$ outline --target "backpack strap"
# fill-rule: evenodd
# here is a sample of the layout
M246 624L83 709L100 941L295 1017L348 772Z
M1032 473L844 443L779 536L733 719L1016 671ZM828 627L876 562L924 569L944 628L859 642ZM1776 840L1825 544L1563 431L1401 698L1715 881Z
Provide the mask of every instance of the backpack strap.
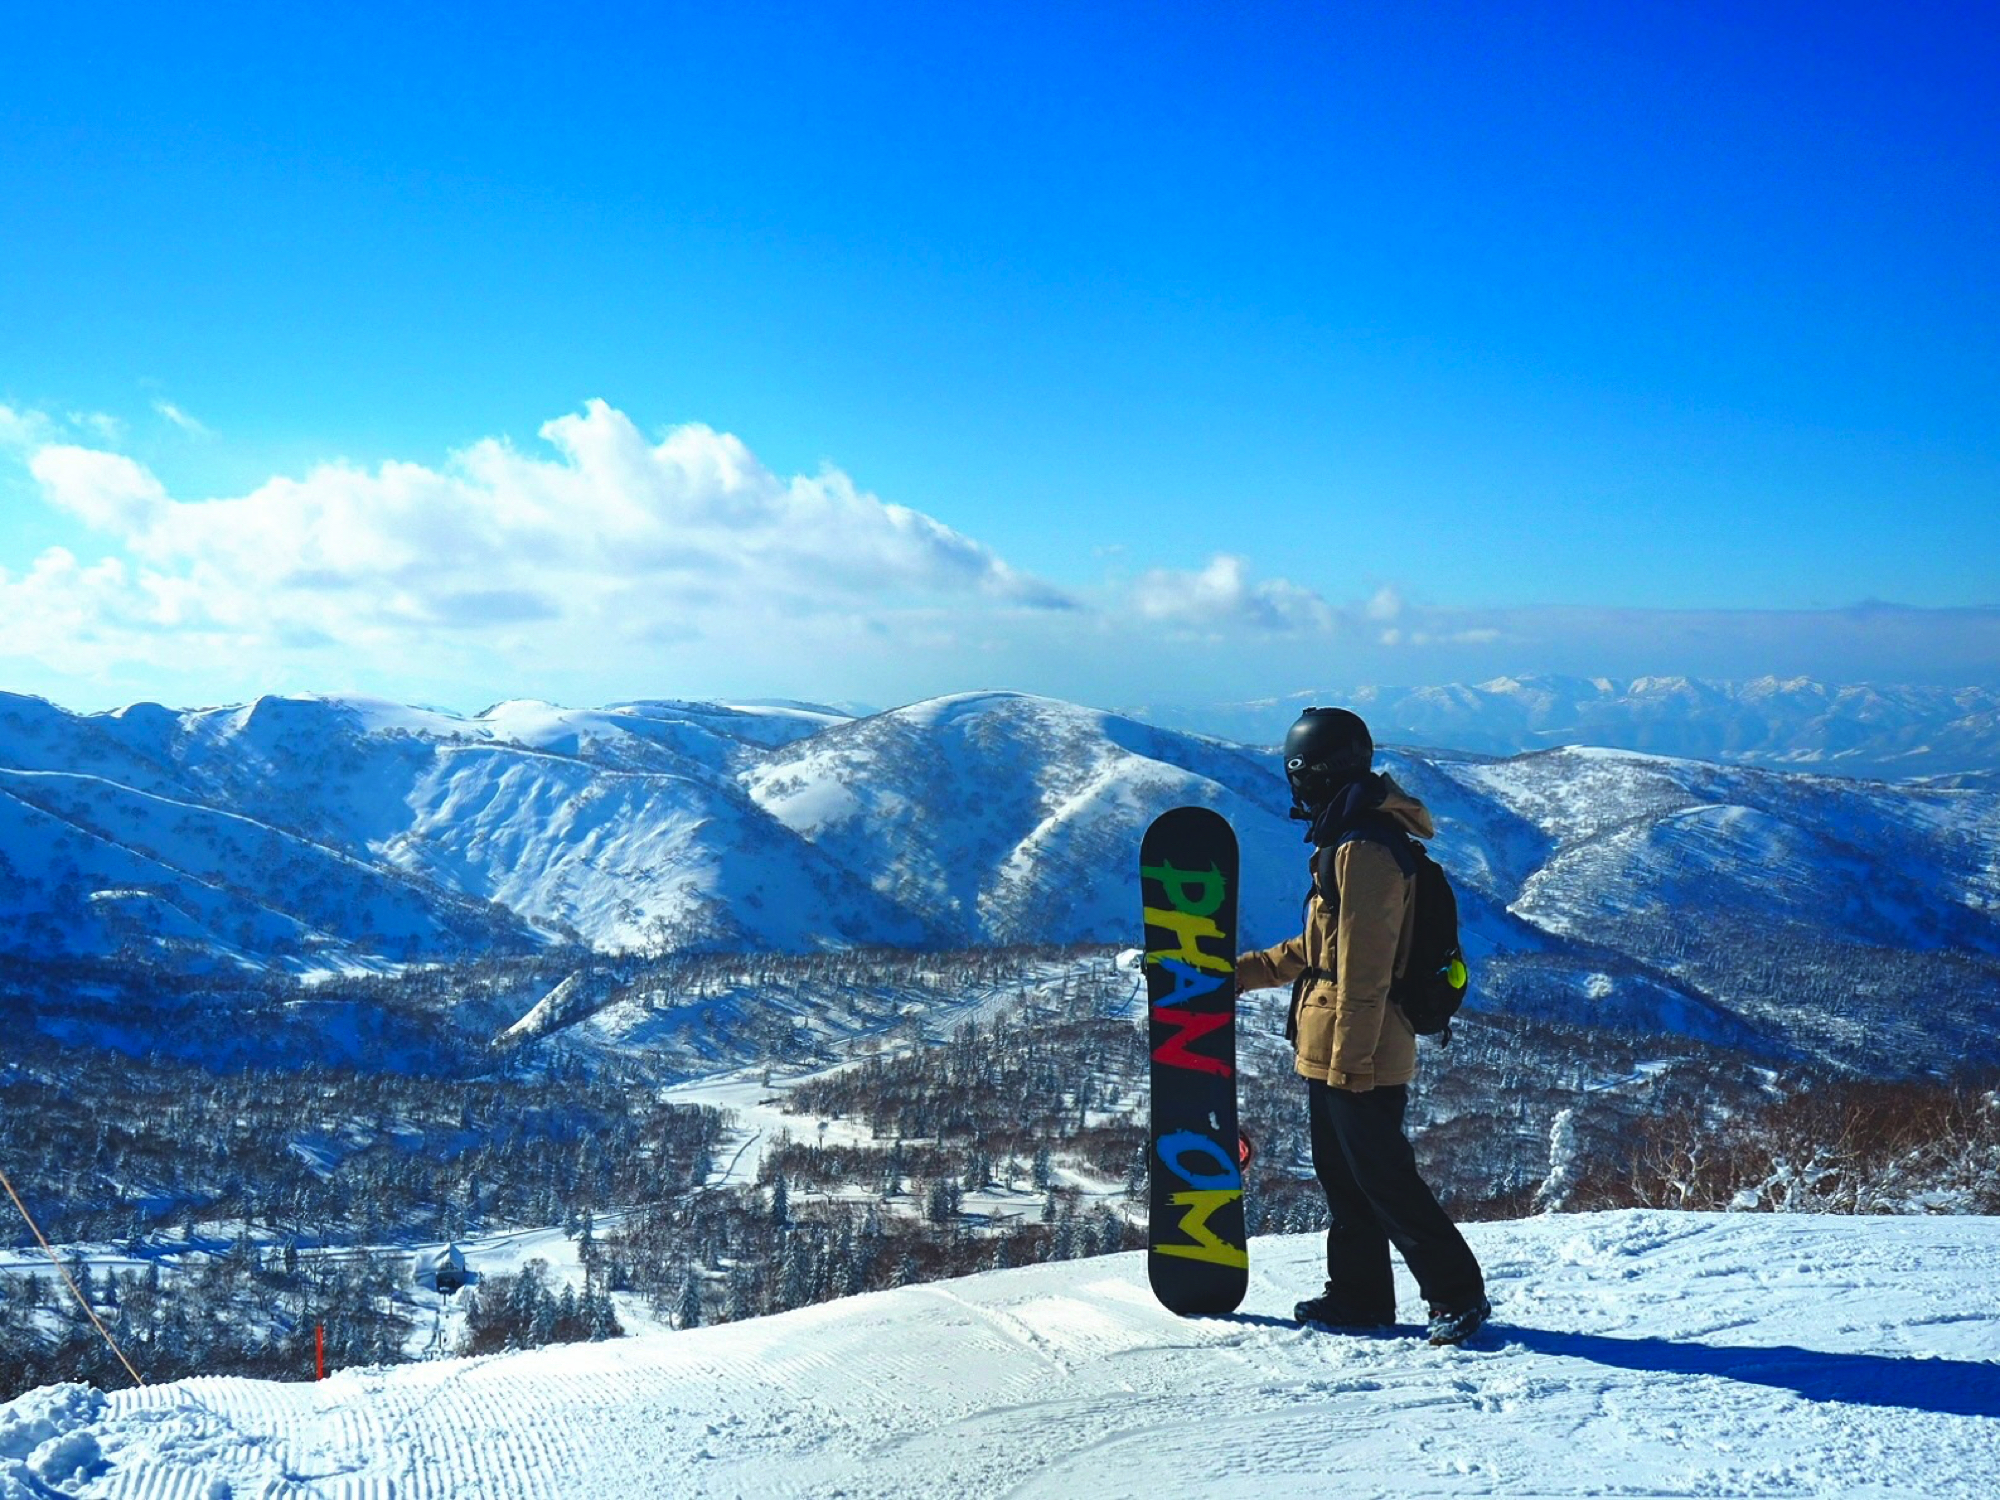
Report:
M1386 846L1395 858L1401 872L1406 879L1415 876L1421 848L1399 823L1377 813L1363 819L1341 834L1331 847L1335 848L1363 839Z
M1314 884L1324 902L1338 908L1338 892L1332 874L1335 853L1340 847L1362 840L1380 844L1391 852L1403 877L1408 880L1417 873L1422 852L1421 846L1395 821L1379 815L1370 815L1345 830L1330 844L1319 846L1314 855Z

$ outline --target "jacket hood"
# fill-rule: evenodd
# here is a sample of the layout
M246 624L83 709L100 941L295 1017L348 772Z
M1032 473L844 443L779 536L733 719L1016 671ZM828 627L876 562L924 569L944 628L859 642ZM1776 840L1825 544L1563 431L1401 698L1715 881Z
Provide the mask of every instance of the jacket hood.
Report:
M1344 832L1368 817L1385 817L1420 840L1434 837L1435 826L1427 808L1397 785L1387 774L1370 772L1343 787L1327 805L1311 813L1306 841L1320 847L1335 843Z
M1435 826L1431 815L1425 805L1402 789L1385 773L1378 777L1386 792L1378 811L1395 819L1413 836L1427 840L1435 837Z

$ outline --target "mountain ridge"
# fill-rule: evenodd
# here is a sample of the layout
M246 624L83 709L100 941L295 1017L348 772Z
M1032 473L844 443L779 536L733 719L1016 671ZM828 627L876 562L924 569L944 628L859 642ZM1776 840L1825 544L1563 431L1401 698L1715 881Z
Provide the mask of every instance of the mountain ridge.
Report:
M2000 689L1869 683L1827 684L1808 677L1764 677L1739 681L1667 675L1621 679L1552 675L1501 676L1480 683L1417 687L1365 685L1325 687L1240 703L1129 710L1159 722L1255 743L1271 742L1277 725L1310 702L1345 704L1367 717L1379 741L1507 755L1571 744L1667 753L1726 763L1884 779L1990 772L2000 767Z
M1275 763L1248 747L1042 696L984 691L946 696L856 719L818 709L651 701L589 710L512 699L469 718L367 700L268 697L238 708L75 715L40 701L0 696L0 954L266 966L297 972L443 962L573 944L612 952L1127 942L1136 895L1131 853L1150 818L1176 804L1210 805L1231 820L1244 847L1243 941L1262 946L1295 931L1307 855ZM1508 757L1385 746L1377 763L1431 805L1479 975L1475 1003L1568 1022L1674 1029L1771 1054L1851 1062L1891 1039L1913 1066L1943 1065L1957 1036L1976 1059L2000 1036L2000 795L1983 786L1874 782L1583 746ZM1947 1035L1926 1035L1931 1014L1963 1018Z

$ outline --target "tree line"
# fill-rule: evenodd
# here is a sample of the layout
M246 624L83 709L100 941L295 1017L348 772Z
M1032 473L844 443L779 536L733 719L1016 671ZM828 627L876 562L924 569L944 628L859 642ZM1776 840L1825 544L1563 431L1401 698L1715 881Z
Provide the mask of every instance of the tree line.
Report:
M73 1007L37 1010L15 971L0 986L0 1158L53 1239L126 1253L133 1265L78 1277L151 1380L200 1371L305 1378L312 1364L300 1341L324 1326L330 1364L389 1361L417 1343L405 1257L329 1254L338 1247L563 1224L576 1238L584 1286L556 1285L545 1268L485 1279L467 1292L466 1350L615 1335L619 1298L637 1299L672 1326L692 1327L945 1276L1139 1247L1146 1209L1146 1031L1133 975L1110 951L1026 949L961 955L869 950L841 954L598 958L613 992L663 1007L713 998L715 1024L784 1039L769 1080L799 1124L766 1150L754 1184L710 1185L727 1123L716 1111L668 1104L659 1091L685 1060L551 1038L495 1049L493 1020L571 971L576 954L300 986L251 975L164 986L72 967ZM1681 1037L1641 1036L1472 1011L1446 1049L1429 1044L1410 1124L1427 1175L1460 1218L1630 1205L1851 1212L2000 1211L2000 1113L1992 1081L1883 1084L1790 1068ZM1251 1233L1315 1230L1325 1224L1278 995L1250 996L1239 1013L1240 1114L1257 1147L1245 1200ZM48 1380L125 1378L47 1272L6 1278L0 1397ZM935 1035L931 1020L979 996L986 1014ZM788 1084L783 1065L831 1060L846 1066Z

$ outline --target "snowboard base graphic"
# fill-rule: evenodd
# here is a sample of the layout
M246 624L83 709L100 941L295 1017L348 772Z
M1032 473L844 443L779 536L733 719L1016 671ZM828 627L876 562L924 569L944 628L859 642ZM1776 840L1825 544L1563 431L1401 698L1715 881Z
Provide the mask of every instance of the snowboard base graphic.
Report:
M1226 820L1207 808L1183 807L1164 813L1149 826L1142 841L1140 868L1145 937L1144 968L1149 1000L1150 1092L1148 1273L1152 1290L1163 1305L1183 1316L1227 1314L1237 1308L1247 1289L1248 1265L1237 1113L1234 1022L1238 860L1237 842Z

